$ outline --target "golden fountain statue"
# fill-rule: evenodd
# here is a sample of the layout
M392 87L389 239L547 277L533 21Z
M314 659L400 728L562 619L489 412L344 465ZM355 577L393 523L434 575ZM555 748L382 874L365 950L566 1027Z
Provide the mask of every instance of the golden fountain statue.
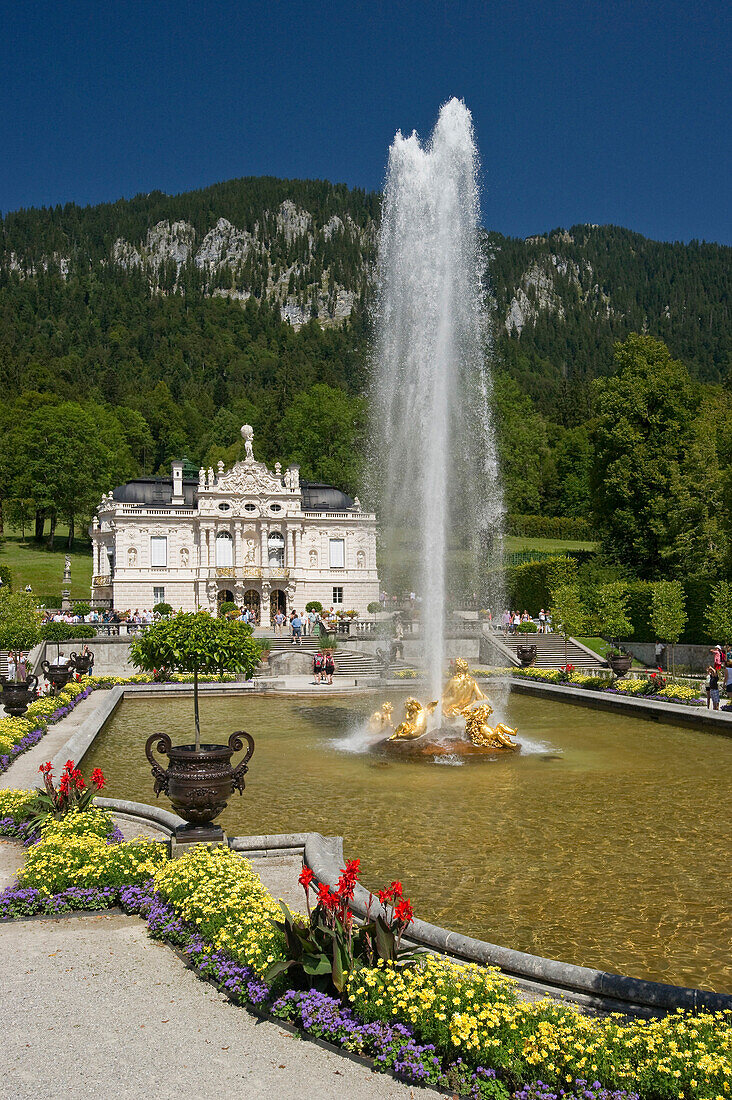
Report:
M379 742L380 747L428 756L493 754L520 751L520 744L513 740L517 731L502 723L494 727L488 724L493 708L470 673L467 661L458 657L453 664L453 673L446 685L441 699L424 704L412 697L406 699L404 720L394 729L392 722L393 705L385 702L369 719L369 728L373 733L393 729L389 737ZM437 728L430 719L440 706L443 724Z

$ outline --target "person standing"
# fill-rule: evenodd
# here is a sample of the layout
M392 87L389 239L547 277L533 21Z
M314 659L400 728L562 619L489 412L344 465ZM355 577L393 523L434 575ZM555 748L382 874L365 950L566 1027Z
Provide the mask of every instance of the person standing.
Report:
M727 647L725 664L726 682L726 692L728 700L732 701L732 647Z
M8 681L16 681L16 659L13 651L9 651L7 662L8 668L7 677Z
M720 697L719 694L719 671L715 666L710 665L707 670L707 679L706 683L707 699L707 710L712 704L712 709L716 711L719 710Z
M27 680L27 664L25 654L21 651L19 651L17 659L17 665L16 672L17 680L24 682Z
M539 620L539 633L543 634L545 632L546 618L546 613L544 608L541 608L538 616Z
M282 631L283 625L285 621L285 616L280 609L278 610L274 617L275 631L276 635L282 636Z
M332 685L333 683L333 675L335 671L334 659L333 656L332 651L328 650L325 654L324 669L326 677L326 683Z
M316 685L320 685L323 673L323 654L319 651L314 657L313 662L314 681Z
M291 621L292 633L292 644L301 645L302 621L295 610Z

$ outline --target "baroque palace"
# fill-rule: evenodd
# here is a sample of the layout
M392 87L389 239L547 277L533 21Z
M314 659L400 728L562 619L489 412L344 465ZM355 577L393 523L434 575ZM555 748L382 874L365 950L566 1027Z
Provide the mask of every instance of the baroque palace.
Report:
M172 462L172 477L142 478L127 482L102 498L91 528L94 560L92 603L121 610L150 608L164 601L175 609L192 610L206 608L215 611L219 603L229 601L253 611L262 625L267 625L277 611L303 610L307 601L318 600L325 607L366 613L368 603L380 598L376 564L376 516L362 511L359 501L330 486L299 481L299 466L291 466L283 473L278 462L273 472L253 456L253 428L244 424L245 458L226 471L221 461L217 471L200 469L198 481L183 478L183 462Z

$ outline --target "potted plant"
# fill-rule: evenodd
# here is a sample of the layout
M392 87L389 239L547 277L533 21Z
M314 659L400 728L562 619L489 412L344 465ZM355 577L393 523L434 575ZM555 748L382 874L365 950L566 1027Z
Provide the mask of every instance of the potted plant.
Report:
M36 607L36 600L32 595L24 592L13 593L3 585L0 589L0 649L21 653L29 650L40 641L40 613ZM29 703L36 698L38 680L34 675L28 675L24 681L10 681L4 678L0 682L2 690L1 701L7 713L17 718L24 714Z
M182 612L148 627L134 638L130 648L131 661L143 671L164 668L193 674L195 738L194 743L173 747L170 737L166 733L152 734L147 740L145 749L155 780L154 791L167 794L175 810L188 824L176 830L175 839L182 842L200 841L217 842L223 839L222 828L211 823L223 811L233 790L243 793L247 764L254 750L254 741L248 733L234 731L226 744L201 744L198 679L200 673L243 672L249 679L260 660L259 646L252 637L252 628L240 621L214 617L205 611L186 613ZM237 766L232 768L231 755L243 748L243 739L248 743L248 750ZM170 760L167 770L163 769L153 755L153 746Z
M522 667L529 667L536 661L538 653L536 645L523 645L519 644L516 651L518 657L521 662Z
M617 677L621 677L629 671L632 665L632 656L623 653L621 649L617 647L610 647L607 652L607 657L609 665L613 672Z

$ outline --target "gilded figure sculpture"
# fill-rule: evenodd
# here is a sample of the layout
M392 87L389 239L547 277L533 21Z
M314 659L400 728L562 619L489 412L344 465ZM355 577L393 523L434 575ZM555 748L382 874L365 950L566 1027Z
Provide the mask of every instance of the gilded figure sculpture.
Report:
M502 723L491 726L489 722L493 707L470 674L468 662L458 657L453 664L453 674L446 684L442 699L423 704L412 696L406 700L404 720L394 728L392 723L393 705L387 702L371 715L368 724L370 731L376 733L394 730L388 737L378 742L379 746L393 747L395 751L434 759L447 756L468 757L520 751L520 744L513 739L518 731ZM430 723L430 717L441 707L440 718Z
M477 747L489 749L507 749L516 752L520 746L510 739L515 736L517 731L500 722L494 727L490 726L488 720L494 709L488 703L483 703L469 711L466 716L465 731L472 744Z
M392 719L393 709L393 705L387 701L382 704L381 708L373 713L370 718L368 724L370 732L380 732L394 729Z
M449 718L463 716L473 704L483 701L486 697L477 684L474 678L470 676L468 662L461 658L456 658L454 662L454 673L447 683L442 696L442 711L444 716Z
M439 705L439 701L435 700L423 706L416 698L408 698L405 704L405 719L388 739L389 741L406 740L413 740L427 732L427 720Z

